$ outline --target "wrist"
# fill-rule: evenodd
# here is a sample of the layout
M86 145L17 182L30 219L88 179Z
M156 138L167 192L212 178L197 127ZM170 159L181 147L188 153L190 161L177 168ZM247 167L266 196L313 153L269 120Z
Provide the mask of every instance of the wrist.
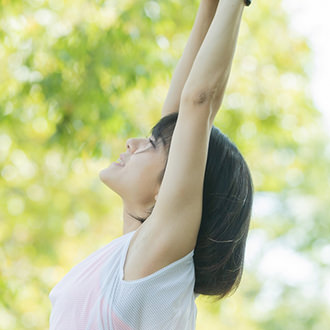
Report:
M252 2L252 0L230 0L233 1L238 1L242 3L246 6L250 6L250 5ZM217 3L222 1L220 0L201 0L204 1L213 3Z

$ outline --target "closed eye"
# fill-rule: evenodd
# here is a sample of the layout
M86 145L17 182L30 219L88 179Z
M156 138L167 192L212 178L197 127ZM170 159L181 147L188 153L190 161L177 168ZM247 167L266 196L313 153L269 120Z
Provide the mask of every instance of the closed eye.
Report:
M153 142L151 138L149 138L149 142L152 144L153 148L156 148L156 146L154 142L154 140Z

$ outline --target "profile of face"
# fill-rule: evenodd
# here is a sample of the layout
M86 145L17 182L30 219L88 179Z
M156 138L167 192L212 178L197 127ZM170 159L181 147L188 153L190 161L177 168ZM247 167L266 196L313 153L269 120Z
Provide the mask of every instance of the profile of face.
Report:
M167 154L162 143L156 143L155 139L151 136L150 138L132 138L128 139L126 145L127 151L121 155L117 162L111 163L107 168L103 169L99 172L99 176L102 182L121 197L125 204L129 204L131 208L139 210L150 208L155 202L160 186L159 178L166 164Z

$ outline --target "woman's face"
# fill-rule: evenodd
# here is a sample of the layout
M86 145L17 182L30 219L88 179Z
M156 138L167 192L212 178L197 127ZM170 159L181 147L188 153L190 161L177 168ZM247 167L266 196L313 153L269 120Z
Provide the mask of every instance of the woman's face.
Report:
M111 189L120 195L125 202L137 207L149 207L153 205L160 186L159 177L165 166L167 155L164 147L161 142L156 145L154 137L152 136L149 138L131 138L127 140L127 151L121 155L124 164L120 166L120 159L112 163L106 168L100 171L99 176L102 181Z

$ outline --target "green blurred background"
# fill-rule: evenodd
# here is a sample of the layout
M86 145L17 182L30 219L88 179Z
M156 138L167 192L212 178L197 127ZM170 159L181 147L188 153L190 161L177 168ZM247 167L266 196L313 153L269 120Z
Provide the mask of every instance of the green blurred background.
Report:
M48 294L57 282L76 264L96 250L122 234L122 201L100 181L98 173L125 151L125 142L130 137L148 135L152 126L158 121L174 68L182 53L192 27L199 1L164 0L160 1L123 0L119 1L59 0L1 0L0 5L0 298L0 329L47 329L51 307ZM309 86L312 52L306 39L289 29L289 18L282 8L280 0L254 1L244 12L232 70L223 103L214 123L237 144L250 166L256 191L253 215L247 246L245 268L241 284L235 295L216 303L201 295L196 301L198 309L197 330L229 329L244 330L312 329L327 330L330 323L330 225L329 176L330 156L329 139L319 111L312 100Z

